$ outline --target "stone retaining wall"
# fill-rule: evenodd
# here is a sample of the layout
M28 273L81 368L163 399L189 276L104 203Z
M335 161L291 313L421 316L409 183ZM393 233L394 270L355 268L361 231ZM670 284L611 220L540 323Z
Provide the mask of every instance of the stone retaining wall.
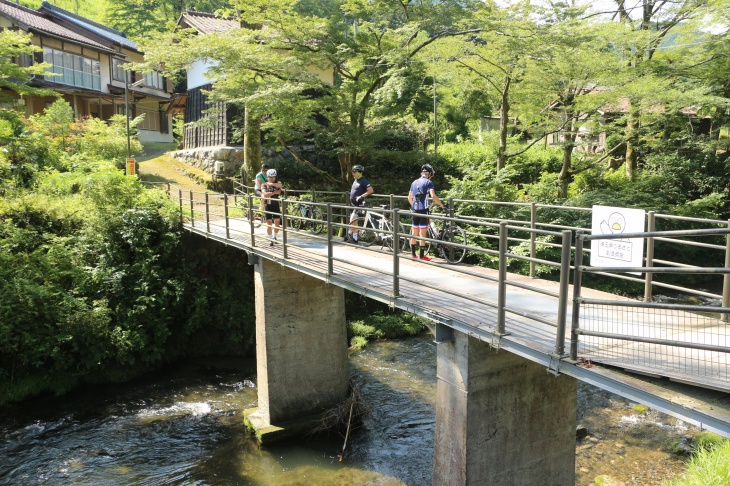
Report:
M215 173L215 168L216 162L223 162L223 173L227 176L235 176L239 174L244 158L243 147L237 146L221 146L217 147L205 147L193 149L187 149L170 152L170 156L187 164L200 169L212 175Z

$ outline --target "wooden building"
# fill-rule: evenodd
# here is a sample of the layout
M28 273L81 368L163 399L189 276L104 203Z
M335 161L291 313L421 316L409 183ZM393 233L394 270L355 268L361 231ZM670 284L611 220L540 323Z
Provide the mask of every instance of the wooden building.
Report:
M96 117L106 121L115 114L125 114L125 84L129 89L130 116L134 117L144 114L144 121L138 127L139 141L172 142L171 117L168 111L171 95L171 83L158 73L130 73L123 68L126 63L143 61L143 54L137 48L135 43L120 32L44 2L38 11L4 0L0 0L0 28L21 30L32 34L32 43L44 49L33 57L25 56L16 60L18 64L27 66L35 62L45 62L51 65L47 75L35 77L30 81L30 85L48 88L57 92L72 106L76 117ZM55 97L26 96L22 97L10 92L25 108L27 117L39 113L55 101Z

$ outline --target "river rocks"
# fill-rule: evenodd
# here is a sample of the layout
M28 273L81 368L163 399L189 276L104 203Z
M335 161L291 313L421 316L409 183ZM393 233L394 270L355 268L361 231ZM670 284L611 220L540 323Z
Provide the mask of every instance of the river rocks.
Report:
M624 482L607 475L601 475L596 477L594 481L597 486L627 486Z
M693 450L692 439L691 437L683 436L674 441L672 445L672 451L676 454L682 456L686 456L691 454Z

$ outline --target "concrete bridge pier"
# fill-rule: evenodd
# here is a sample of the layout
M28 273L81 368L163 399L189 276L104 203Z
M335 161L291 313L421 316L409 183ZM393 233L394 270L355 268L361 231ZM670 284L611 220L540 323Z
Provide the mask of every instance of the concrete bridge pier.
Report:
M247 425L254 430L259 441L264 444L301 434L309 430L322 411L344 400L348 395L349 378L344 293L343 289L262 258L255 265L256 346L257 366L258 408L244 411L244 418Z
M447 335L454 340L437 344L437 402L433 485L521 485L561 486L575 484L575 433L577 398L577 380L566 375L556 376L547 372L545 367L506 351L495 351L486 343L457 331Z

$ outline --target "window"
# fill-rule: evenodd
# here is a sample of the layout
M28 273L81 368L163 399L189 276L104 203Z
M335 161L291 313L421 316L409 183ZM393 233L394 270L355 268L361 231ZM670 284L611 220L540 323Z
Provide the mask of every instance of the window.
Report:
M97 90L101 89L100 62L74 54L50 48L44 48L43 61L53 65L46 71L59 74L55 76L48 76L45 78L49 81L63 84Z
M112 67L112 79L118 81L125 82L125 72L124 65L127 63L121 59L113 58Z
M14 62L20 66L23 67L27 67L32 65L33 63L33 57L29 54L19 54L18 56L14 58Z
M161 90L165 90L165 80L163 76L159 72L153 71L154 72L144 73L144 86L155 88Z
M138 130L160 131L160 119L158 111L149 110L138 108L137 116L144 115L144 119L137 127Z

